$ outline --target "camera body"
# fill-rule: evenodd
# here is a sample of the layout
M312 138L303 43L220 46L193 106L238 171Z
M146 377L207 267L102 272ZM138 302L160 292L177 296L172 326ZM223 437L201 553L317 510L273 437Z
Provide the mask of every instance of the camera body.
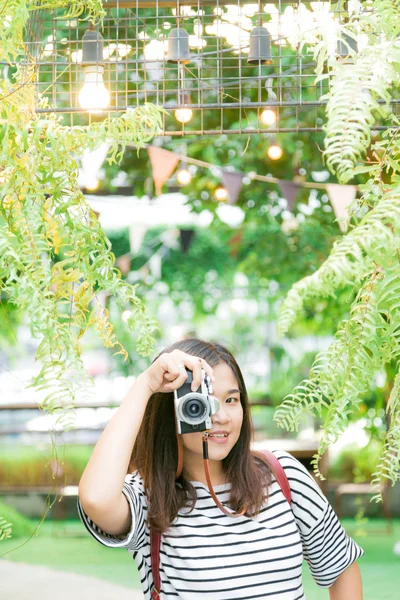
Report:
M191 370L186 369L188 376L186 380L182 386L174 391L174 404L177 426L177 430L179 434L194 433L205 431L212 428L211 416L219 411L219 402L212 394L213 390L210 378L202 368L202 379L201 384L196 391L191 391L191 386L193 379L193 374Z

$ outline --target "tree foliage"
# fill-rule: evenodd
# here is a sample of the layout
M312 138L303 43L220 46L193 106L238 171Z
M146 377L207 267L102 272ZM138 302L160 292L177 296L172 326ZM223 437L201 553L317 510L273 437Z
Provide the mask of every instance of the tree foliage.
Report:
M386 477L394 484L400 477L400 429L399 368L400 350L398 332L400 327L399 302L400 261L399 246L400 211L398 119L391 115L391 126L373 148L377 162L358 166L369 145L376 112L381 110L379 100L389 101L392 93L390 85L398 83L400 74L398 37L399 27L398 13L394 19L394 3L378 1L369 4L370 12L358 18L359 25L368 36L369 45L356 56L353 64L339 67L328 60L331 83L327 112L325 154L329 167L336 172L340 180L347 181L357 173L369 173L371 179L362 187L363 197L352 207L350 232L334 244L329 257L316 272L295 284L289 292L281 308L279 325L282 334L294 323L305 302L311 303L322 297L332 297L344 286L352 285L359 290L350 308L349 318L342 322L328 351L317 356L309 378L296 387L277 410L275 417L279 425L295 430L303 413L325 415L323 437L313 466L319 476L318 461L325 450L346 428L350 414L355 411L369 390L374 375L394 362L397 372L387 405L389 426L373 483L377 485L376 499L382 499L378 484ZM324 58L324 43L316 47L316 55ZM322 73L323 61L318 60L318 69Z
M146 355L153 349L155 321L146 314L142 301L137 297L135 287L121 279L110 244L94 214L86 202L77 182L78 167L76 158L85 148L94 149L106 141L111 145L108 160L112 162L120 160L128 143L140 148L161 128L161 110L149 104L129 111L118 118L109 118L85 127L67 127L51 112L41 116L35 112L35 91L32 83L35 66L34 59L29 57L19 62L13 81L0 80L0 201L1 221L0 232L0 278L3 295L9 297L14 305L26 311L33 336L40 339L36 357L42 367L31 384L45 396L39 407L57 415L57 421L67 430L74 426L74 414L72 410L77 393L82 393L88 378L81 357L81 339L89 327L94 328L105 345L126 356L126 351L117 338L101 298L101 292L114 295L120 310L129 307L131 314L126 326L136 337L138 351ZM101 2L74 3L58 2L9 2L1 31L0 60L16 59L22 53L24 28L31 10L49 7L65 8L68 16L78 16L87 11L86 18L97 19L104 15ZM64 254L63 260L54 263L55 254ZM0 524L0 538L7 527ZM47 106L46 100L38 100L41 107Z

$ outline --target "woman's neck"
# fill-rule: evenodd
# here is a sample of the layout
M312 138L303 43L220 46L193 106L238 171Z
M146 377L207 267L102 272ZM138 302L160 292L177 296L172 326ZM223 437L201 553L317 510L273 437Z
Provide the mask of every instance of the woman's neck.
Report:
M184 452L184 457L183 474L186 480L193 481L197 481L207 485L206 474L205 476L203 456L197 455L192 455L190 456ZM208 463L211 481L213 486L219 485L227 483L226 476L223 468L222 461L217 461L209 460Z

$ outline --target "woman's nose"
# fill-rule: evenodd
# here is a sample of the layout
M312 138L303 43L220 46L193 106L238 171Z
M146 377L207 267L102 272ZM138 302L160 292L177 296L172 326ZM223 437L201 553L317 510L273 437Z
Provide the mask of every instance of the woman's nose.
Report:
M212 416L212 421L215 422L220 422L218 423L227 422L229 419L229 415L227 411L225 410L224 405L220 402L220 407L218 411Z

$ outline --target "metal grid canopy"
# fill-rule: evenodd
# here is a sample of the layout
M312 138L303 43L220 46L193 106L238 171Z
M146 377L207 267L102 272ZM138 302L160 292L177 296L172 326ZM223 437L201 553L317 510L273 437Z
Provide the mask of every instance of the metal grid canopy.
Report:
M104 64L104 84L110 95L108 106L99 114L88 113L79 106L78 94L84 83L84 65L82 61L82 39L89 27L88 21L65 18L61 11L38 11L29 23L26 51L36 63L37 94L48 98L50 108L38 108L38 112L50 111L64 114L64 124L82 124L118 113L149 101L168 110L164 117L164 131L165 135L279 132L320 130L324 119L323 96L327 91L326 83L315 84L315 66L312 55L304 47L301 56L298 50L299 28L306 28L311 42L318 26L330 27L333 19L345 21L349 14L340 3L262 2L231 0L228 6L226 2L206 0L172 2L168 0L134 0L105 3L107 11L101 32L104 39L103 60L97 59L97 66ZM271 63L256 60L249 64L249 48L255 27L262 27L268 38L271 49ZM189 55L185 58L171 37L176 28L188 34ZM271 112L266 125L262 112L270 107L278 118L271 124ZM170 62L174 45L179 58ZM260 42L256 40L252 45L258 52ZM175 111L184 108L183 114Z

